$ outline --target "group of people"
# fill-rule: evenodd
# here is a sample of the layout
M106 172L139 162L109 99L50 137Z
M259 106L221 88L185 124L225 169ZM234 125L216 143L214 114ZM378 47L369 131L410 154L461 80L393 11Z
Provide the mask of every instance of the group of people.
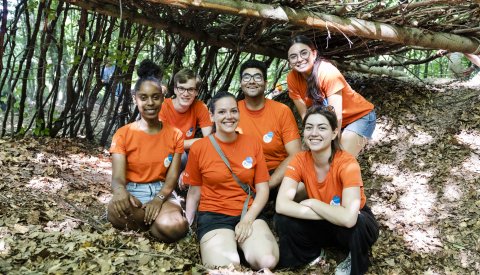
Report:
M374 106L351 88L337 68L321 57L312 41L303 35L292 38L287 57L291 70L287 78L289 94L303 120L303 141L292 111L284 104L265 98L267 82L267 67L262 61L250 60L242 64L240 70L241 89L246 99L237 102L235 96L225 91L218 91L207 106L196 98L200 84L198 76L190 69L183 69L174 76L174 98L164 100L158 66L148 60L141 63L138 72L140 78L134 87L134 100L141 115L140 120L122 127L114 135L110 151L112 155L112 199L108 207L108 218L115 228L148 231L160 241L175 242L187 234L190 225L196 223L196 235L199 242L203 264L210 267L240 264L239 249L252 269L294 268L310 263L323 254L323 246L337 246L345 250L348 256L336 269L336 274L364 274L369 267L369 250L378 237L378 225L366 202L360 168L356 157L372 136L376 120ZM276 211L273 222L278 241L269 225L269 217L263 209L269 200L274 202ZM177 185L181 188L188 188L184 212L174 192ZM199 127L204 138L194 138Z

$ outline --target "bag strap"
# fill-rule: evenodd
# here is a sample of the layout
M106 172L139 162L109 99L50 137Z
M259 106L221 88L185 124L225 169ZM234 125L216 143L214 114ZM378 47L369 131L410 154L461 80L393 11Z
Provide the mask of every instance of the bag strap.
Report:
M250 197L251 195L254 199L255 198L255 194L251 189L249 185L242 182L233 171L228 160L221 149L219 145L216 141L213 135L212 133L209 137L210 140L215 149L222 159L230 171L234 179L247 194L247 197L244 203L241 216L242 218L248 209L248 205Z

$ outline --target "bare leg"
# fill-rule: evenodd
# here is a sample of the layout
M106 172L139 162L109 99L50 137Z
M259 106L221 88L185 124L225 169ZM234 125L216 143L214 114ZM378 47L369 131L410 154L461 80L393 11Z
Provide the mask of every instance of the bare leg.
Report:
M240 259L237 250L237 246L234 231L229 229L215 229L205 234L200 241L200 247L202 260L203 264L209 267L224 266L228 266L229 264L240 265Z
M258 219L252 223L253 228L252 233L243 243L239 244L243 251L247 261L250 265L252 269L257 270L264 268L273 269L277 265L279 258L279 248L274 236L267 224L264 220Z
M359 135L356 133L348 130L344 130L342 133L341 138L341 144L344 150L356 157L357 157L361 150L364 148L368 141L368 139Z
M155 237L161 241L169 243L174 242L180 239L185 236L188 230L188 223L185 217L183 216L181 207L178 205L169 201L163 202L163 204L159 214L150 229L151 234Z

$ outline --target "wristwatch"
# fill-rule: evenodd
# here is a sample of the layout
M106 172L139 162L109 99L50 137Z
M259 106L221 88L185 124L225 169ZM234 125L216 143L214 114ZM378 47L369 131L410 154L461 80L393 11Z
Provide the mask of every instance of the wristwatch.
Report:
M165 195L159 193L159 194L156 195L156 197L163 201L165 200Z

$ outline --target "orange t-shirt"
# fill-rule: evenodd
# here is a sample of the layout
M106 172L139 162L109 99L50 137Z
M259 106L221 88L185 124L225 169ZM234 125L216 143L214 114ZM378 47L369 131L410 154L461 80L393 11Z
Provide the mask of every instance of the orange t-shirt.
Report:
M342 92L342 128L364 116L374 109L374 105L368 101L358 93L352 89L338 69L332 64L326 61L322 61L319 66L318 71L317 84L320 91L323 91L325 97L327 98L332 95L341 90ZM301 74L293 70L287 75L287 81L289 92L289 97L293 100L302 98L308 108L313 105L313 100L307 96L307 81Z
M252 111L247 108L244 100L238 102L240 117L237 132L256 137L261 142L267 165L269 170L276 169L283 160L289 156L285 149L285 144L293 140L300 138L298 127L292 112L286 105L266 98L264 109L256 111Z
M190 107L185 113L181 113L177 112L174 108L173 103L171 98L168 98L163 102L161 110L159 114L159 119L164 122L168 123L173 126L177 128L182 132L185 139L190 139L194 138L196 130L197 125L201 128L205 127L212 126L212 124L208 110L205 104L199 100L195 100Z
M231 216L240 216L247 194L234 179L230 171L217 152L208 137L205 137L193 144L190 150L189 157L183 178L184 182L194 186L201 186L201 196L198 210L219 213ZM239 179L250 186L254 192L254 185L260 183L269 181L269 176L262 149L260 142L252 137L239 134L236 141L229 143L225 143L217 139L216 140L222 150L229 161L232 169ZM250 199L249 206L253 203L253 199Z
M345 151L338 151L335 155L327 175L323 182L318 182L314 166L314 161L310 151L304 151L295 155L287 167L284 177L288 177L298 182L304 182L307 192L309 198L314 198L331 205L334 196L339 196L341 205L342 192L344 188L353 187L360 187L361 197L361 202L360 209L363 208L366 202L366 197L364 193L363 182L361 176L360 166L355 158Z
M136 122L126 125L118 129L113 137L110 149L110 153L116 153L125 155L127 160L127 165L126 178L127 182L148 183L159 180L164 182L167 171L171 163L175 153L183 154L184 150L182 133L177 129L164 123L162 128L157 134L151 135L138 128L138 124Z

